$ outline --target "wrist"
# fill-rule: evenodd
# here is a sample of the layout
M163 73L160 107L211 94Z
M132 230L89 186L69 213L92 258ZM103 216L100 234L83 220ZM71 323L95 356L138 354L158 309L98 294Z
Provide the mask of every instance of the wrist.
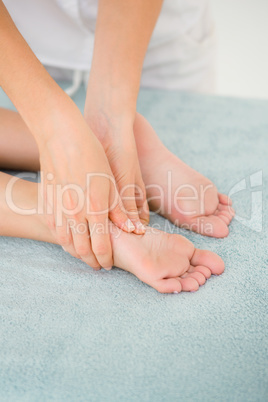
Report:
M96 105L90 108L85 110L85 114L84 116L87 123L94 134L98 139L102 145L106 153L112 144L115 145L124 141L128 142L129 135L133 135L133 129L134 121L136 114L135 112L133 118L132 113L113 113L112 109L106 110L96 108Z
M139 84L135 85L131 81L125 82L125 80L114 79L109 73L105 74L95 74L91 72L88 85L85 107L85 114L89 113L90 109L100 109L111 112L114 116L124 116L130 120L134 120L136 110L136 106L139 89Z
M36 114L28 117L28 121L26 122L38 145L40 145L55 136L60 136L65 131L64 129L68 123L67 120L76 108L71 99L59 88L55 88L46 92L45 88L43 88L44 92L37 100Z

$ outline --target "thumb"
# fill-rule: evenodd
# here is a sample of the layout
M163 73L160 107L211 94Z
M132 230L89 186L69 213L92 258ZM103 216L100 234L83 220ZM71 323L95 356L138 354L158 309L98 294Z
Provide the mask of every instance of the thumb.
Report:
M112 222L118 227L123 230L130 233L134 231L135 227L125 212L123 204L115 185L115 182L111 184L110 190L109 205L110 205L109 212L109 217Z

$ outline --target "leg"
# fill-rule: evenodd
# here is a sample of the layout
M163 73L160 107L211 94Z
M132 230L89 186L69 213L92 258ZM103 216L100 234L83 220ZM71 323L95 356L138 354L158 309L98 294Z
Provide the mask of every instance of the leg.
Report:
M6 109L0 108L0 123L1 121L0 130L0 168L35 171L39 170L39 153L34 138L29 131L28 128L18 113Z
M195 291L213 274L221 274L224 269L224 264L220 257L212 252L195 249L192 243L180 235L170 234L148 227L144 235L129 234L122 231L111 223L109 228L112 244L115 265L134 274L142 281L163 293L168 293L184 291ZM49 242L55 242L44 221L43 216L36 213L27 216L13 212L10 206L10 202L6 200L7 187L13 177L0 172L0 215L1 221L0 236L20 237ZM37 209L38 199L38 184L18 179L14 185L12 195L12 201L18 208L26 210Z
M150 206L152 210L156 211L169 219L175 224L208 236L223 237L229 235L228 227L234 215L234 210L230 207L231 201L226 195L219 194L214 184L205 177L188 166L165 148L150 125L141 115L137 114L134 130L140 164ZM37 145L24 122L17 113L0 108L0 167L16 169L39 170L39 157ZM178 188L183 188L178 194L180 200L176 203L169 204L166 196L169 192L167 178L167 172L171 172L172 179L171 190L172 200ZM159 185L162 189L165 199L159 198ZM184 213L195 210L195 214L190 216ZM197 199L191 200L189 198L197 194ZM204 196L203 202L201 195L202 191ZM151 156L157 156L157 161Z
M134 132L142 174L145 183L149 205L152 210L156 211L172 221L175 224L184 228L192 230L204 235L218 237L224 237L228 235L228 227L234 215L234 211L230 206L232 201L225 195L219 194L215 185L208 179L187 165L181 160L171 153L161 142L153 129L143 116L137 114L134 127Z

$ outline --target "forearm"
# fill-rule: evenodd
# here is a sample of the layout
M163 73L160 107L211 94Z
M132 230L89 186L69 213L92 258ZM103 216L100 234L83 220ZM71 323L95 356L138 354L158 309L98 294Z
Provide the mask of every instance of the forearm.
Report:
M147 48L162 5L162 0L99 0L99 7L96 30L94 52L89 84L88 91L95 94L99 93L104 95L103 101L113 107L115 111L124 109L127 110L134 116L139 88L143 63Z
M44 130L49 117L51 119L57 110L69 103L69 99L57 84L50 76L31 50L17 29L1 0L0 2L0 84L18 110L23 119L38 142L43 140L49 130Z

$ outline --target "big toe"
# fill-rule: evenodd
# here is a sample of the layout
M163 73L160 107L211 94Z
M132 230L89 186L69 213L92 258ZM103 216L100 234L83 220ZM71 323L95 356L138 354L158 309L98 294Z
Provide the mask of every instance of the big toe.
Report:
M219 275L223 273L224 269L224 263L220 256L213 252L206 250L195 249L195 251L191 260L191 265L195 266L199 266L201 265L206 267L210 269L211 273L215 275Z
M190 226L189 224L189 229L206 236L219 238L223 238L227 236L228 236L229 232L228 226L226 222L218 217L219 216L211 215L209 216L205 216L194 218L191 221Z

